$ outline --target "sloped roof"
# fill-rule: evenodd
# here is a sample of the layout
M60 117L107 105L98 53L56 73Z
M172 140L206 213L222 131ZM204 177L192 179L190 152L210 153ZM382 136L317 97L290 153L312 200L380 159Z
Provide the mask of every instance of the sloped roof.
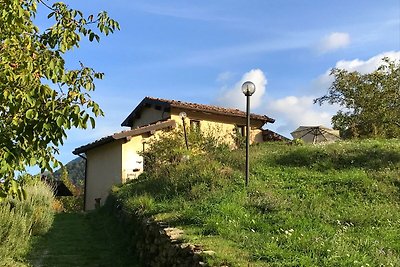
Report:
M79 147L75 149L72 153L76 155L83 153L84 153L89 150L102 145L113 142L113 141L121 139L139 135L148 132L150 132L170 127L174 128L176 125L175 121L171 120L167 120L167 121L158 122L156 123L140 127L135 129L123 131L107 136L101 138L95 141L85 145Z
M165 108L169 108L173 107L188 110L201 111L216 114L229 116L240 117L246 117L246 112L236 109L225 108L211 105L207 105L180 101L149 97L145 97L126 119L122 122L121 126L126 126L131 127L133 123L134 118L138 115L143 107L150 104L158 105ZM256 120L260 120L266 122L274 123L275 120L269 117L264 115L260 115L251 113L250 115L251 119Z
M266 141L289 141L290 139L280 134L268 129L264 129L262 130L263 140Z

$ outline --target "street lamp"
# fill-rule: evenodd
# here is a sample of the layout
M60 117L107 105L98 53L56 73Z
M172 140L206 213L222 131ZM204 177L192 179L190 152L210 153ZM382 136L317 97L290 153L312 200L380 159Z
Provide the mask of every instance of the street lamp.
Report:
M250 134L250 96L253 95L256 89L255 84L250 81L247 81L243 83L242 87L242 91L243 93L246 97L246 121L247 119L246 126L246 169L245 184L247 188L249 181L249 146L250 138L249 140Z
M188 141L187 136L185 124L185 119L187 116L187 114L186 113L182 111L182 112L179 113L179 115L182 120L183 124L183 128L184 132L185 142L187 150L189 149L188 145Z

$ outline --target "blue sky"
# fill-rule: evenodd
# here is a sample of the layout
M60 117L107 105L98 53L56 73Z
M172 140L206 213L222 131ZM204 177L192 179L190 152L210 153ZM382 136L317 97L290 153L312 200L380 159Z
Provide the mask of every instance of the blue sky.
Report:
M400 0L334 1L257 0L158 1L88 0L83 1L66 1L69 6L83 10L87 15L105 10L121 24L121 31L101 39L100 44L83 42L80 48L67 55L69 66L77 66L79 61L105 73L105 79L97 82L96 90L91 94L99 103L105 112L105 117L97 119L97 127L93 130L71 130L58 158L65 164L74 157L71 152L76 147L121 130L120 124L143 97L149 96L230 107L244 108L244 97L240 91L240 83L249 78L258 86L256 93L252 98L252 112L268 115L276 119L276 123L267 127L287 136L300 125L309 124L330 126L330 119L338 107L312 105L312 99L326 94L330 79L327 73L334 66L364 72L372 71L384 55L400 60ZM43 27L47 22L38 18L38 23Z

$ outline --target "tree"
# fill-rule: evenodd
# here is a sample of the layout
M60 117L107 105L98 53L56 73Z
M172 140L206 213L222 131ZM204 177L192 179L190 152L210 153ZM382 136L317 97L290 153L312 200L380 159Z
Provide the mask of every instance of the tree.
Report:
M51 4L46 0L1 0L0 5L0 180L0 199L9 193L16 193L15 181L14 177L16 171L24 171L27 166L37 165L42 169L51 169L60 165L55 156L58 152L57 148L66 137L66 130L73 128L87 128L90 122L91 127L95 127L94 117L104 115L98 104L91 99L89 92L95 89L94 79L101 79L104 75L81 63L76 69L68 69L64 58L67 52L78 47L83 37L88 38L90 42L100 40L99 33L107 35L119 29L119 24L108 16L106 12L101 12L96 16L90 15L86 17L81 11L72 9L62 2ZM55 23L43 32L35 25L33 20L37 14L37 5L43 5L48 12L48 18Z
M341 69L334 68L331 72L335 79L330 88L327 94L314 100L314 103L318 103L321 105L326 102L330 104L339 104L342 108L332 119L333 125L335 129L339 129L343 137L382 137L387 138L400 137L400 62L386 58L382 58L382 64L378 69L371 73L363 74L355 71L351 72Z

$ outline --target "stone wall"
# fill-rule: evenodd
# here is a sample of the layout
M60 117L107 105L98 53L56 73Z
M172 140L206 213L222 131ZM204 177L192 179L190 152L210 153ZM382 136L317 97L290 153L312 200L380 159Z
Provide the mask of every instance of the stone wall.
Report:
M129 213L120 207L114 209L116 215L129 234L132 238L133 248L137 255L142 266L160 267L164 266L173 267L186 267L209 266L202 260L207 256L211 256L215 253L212 251L204 251L201 247L183 242L183 231L177 228L169 227L167 223L161 222L135 214Z

